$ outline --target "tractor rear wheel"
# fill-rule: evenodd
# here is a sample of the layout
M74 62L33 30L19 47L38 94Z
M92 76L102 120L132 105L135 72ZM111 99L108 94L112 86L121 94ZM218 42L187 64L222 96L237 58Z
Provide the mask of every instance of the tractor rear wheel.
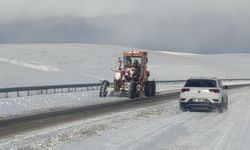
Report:
M135 98L136 96L137 91L135 90L137 90L136 87L136 82L135 81L131 81L129 86L128 93L128 98Z
M155 81L151 81L151 96L155 96L156 92L156 85Z
M106 97L108 93L107 89L109 85L109 81L105 80L102 82L102 84L99 91L99 97Z
M137 87L140 85L138 84L136 84L136 91L135 96L136 98L140 97L140 90L137 90L141 88Z
M145 84L144 93L146 97L150 97L152 92L151 91L151 82L150 81L146 81Z
M122 80L114 80L114 91L120 91L121 81Z

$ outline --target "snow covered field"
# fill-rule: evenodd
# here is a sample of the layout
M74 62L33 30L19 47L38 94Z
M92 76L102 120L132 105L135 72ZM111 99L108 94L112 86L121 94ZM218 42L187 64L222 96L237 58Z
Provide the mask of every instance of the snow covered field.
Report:
M119 46L80 44L14 44L10 45L6 44L0 44L0 66L1 70L0 79L0 87L26 86L35 85L63 84L80 83L95 83L104 79L113 80L113 73L110 69L118 66L117 59L121 56L121 52L125 50L137 50L139 49ZM149 69L151 72L151 77L157 80L169 80L186 79L192 76L217 76L221 78L249 78L250 76L249 62L250 58L250 54L224 54L204 55L181 53L161 51L149 51Z

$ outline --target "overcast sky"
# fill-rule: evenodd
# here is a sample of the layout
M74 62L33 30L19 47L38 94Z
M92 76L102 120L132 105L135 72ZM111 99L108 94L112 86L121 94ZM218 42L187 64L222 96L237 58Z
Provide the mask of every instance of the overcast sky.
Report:
M249 18L250 10L250 0L0 0L0 43L75 43L88 43L111 44L158 50L188 51L202 53L241 52L250 52L250 22Z

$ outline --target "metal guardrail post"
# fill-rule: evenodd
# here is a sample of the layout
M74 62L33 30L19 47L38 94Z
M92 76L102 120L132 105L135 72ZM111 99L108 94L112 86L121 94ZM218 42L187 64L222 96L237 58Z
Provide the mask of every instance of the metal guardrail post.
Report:
M8 92L5 93L5 98L6 98L10 97L8 96Z
M20 97L19 91L17 91L17 97Z

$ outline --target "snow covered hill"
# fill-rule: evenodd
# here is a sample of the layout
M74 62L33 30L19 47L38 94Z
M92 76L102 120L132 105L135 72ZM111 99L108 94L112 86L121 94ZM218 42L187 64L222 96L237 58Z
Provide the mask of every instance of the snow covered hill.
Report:
M138 50L137 48L133 48L118 46L84 44L4 44L0 44L0 66L1 70L0 79L0 87L24 86L35 85L60 84L81 83L87 83L98 82L103 79L113 80L113 73L110 69L117 66L117 58L121 56L121 52L125 50ZM182 53L163 51L149 51L149 68L151 71L151 77L157 80L185 79L191 76L217 76L223 78L249 78L250 76L249 62L250 58L250 54L222 54L206 55Z

